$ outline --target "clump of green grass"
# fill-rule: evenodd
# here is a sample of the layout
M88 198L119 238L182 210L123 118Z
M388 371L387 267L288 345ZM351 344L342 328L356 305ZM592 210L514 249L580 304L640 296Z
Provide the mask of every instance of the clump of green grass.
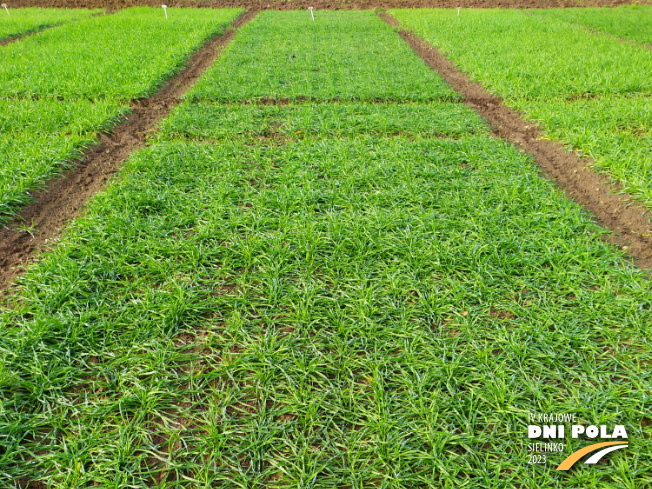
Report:
M457 97L444 81L428 68L393 31L372 12L318 11L314 23L308 11L283 12L265 11L243 28L226 51L189 94L189 100L203 100L229 101L249 99L279 98L320 100L341 99L381 99L414 100L452 99Z
M23 8L15 9L11 8L10 15L6 15L3 7L0 17L0 41L8 39L39 30L48 27L66 23L81 19L103 11L101 10L74 9Z
M632 439L643 440L640 421L649 409L650 380L641 361L649 352L652 299L648 280L600 238L602 231L537 173L530 158L482 133L451 139L352 135L272 144L255 136L241 140L224 139L217 145L183 141L161 142L132 156L110 189L97 197L60 243L23 277L21 294L1 318L6 330L0 341L4 368L0 383L2 436L12 455L0 460L0 469L11 477L46 478L58 486L256 487L460 487L534 486L543 476L550 487L619 485L619 475L610 464L559 475L548 466L526 468L526 412L576 412L581 419L625 423ZM649 481L649 446L634 442L627 452L611 456L634 481ZM314 106L314 113L333 113L332 107Z
M590 28L602 32L641 43L652 44L652 5L624 5L616 8L590 8L568 9L550 9L532 10L536 15L556 19Z
M208 139L212 140L260 137L278 137L294 139L352 137L367 135L438 136L458 137L462 135L487 131L486 122L476 113L462 104L448 102L393 104L348 103L326 104L298 104L286 106L268 105L224 105L216 103L191 104L186 102L178 107L161 125L161 139Z
M39 96L55 96L67 98L104 98L118 100L126 100L149 95L168 77L180 69L186 59L209 37L221 32L243 9L169 9L167 21L161 8L138 7L123 10L113 15L103 16L65 25L5 47L0 62L0 84L3 88L1 97L16 96L26 97Z

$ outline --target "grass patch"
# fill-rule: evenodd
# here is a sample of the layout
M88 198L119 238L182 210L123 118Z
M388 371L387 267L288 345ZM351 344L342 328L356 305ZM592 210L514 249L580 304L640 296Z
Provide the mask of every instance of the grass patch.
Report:
M270 105L243 105L195 104L183 103L161 125L162 139L201 139L216 140L253 137L312 138L358 137L366 135L393 136L399 135L408 136L442 136L453 137L485 131L487 126L480 116L462 104L440 102L427 104L421 103L397 104L341 103L333 104L303 104L286 106Z
M8 222L12 218L19 207L31 201L31 191L39 189L47 179L69 166L73 160L79 156L82 149L95 142L97 133L112 126L129 109L125 106L115 103L100 101L95 103L85 100L63 102L47 100L0 100L0 178L0 223Z
M2 97L17 96L29 98L35 96L54 96L67 98L78 98L126 100L150 95L169 77L181 68L185 60L209 37L221 32L243 9L169 9L167 21L160 8L137 7L123 10L113 15L98 17L66 25L5 47L0 62L0 84L3 88Z
M560 20L585 27L640 43L652 44L652 5L625 5L615 8L597 8L532 10L538 15Z
M170 9L167 22L160 8L135 8L122 10L116 14L89 19L66 25L3 48L3 55L0 61L0 83L4 87L0 99L0 223L5 224L14 216L18 208L31 200L30 191L37 189L51 176L68 167L84 147L94 142L98 131L111 127L128 109L127 100L151 94L169 77L181 67L190 54L212 35L222 31L243 9Z
M244 27L216 63L200 80L187 97L192 101L203 100L230 101L249 99L294 99L327 100L380 99L413 100L452 99L457 97L444 81L428 68L393 31L372 12L366 11L347 12L318 11L314 23L308 11L264 11Z
M536 16L529 16L520 11L491 9L481 10L464 10L459 17L455 10L426 9L390 10L400 23L440 49L463 70L482 83L491 91L506 98L547 99L553 97L572 97L580 95L635 93L652 93L652 79L647 74L652 71L652 52L643 47L622 43L617 40L598 36L567 23Z
M66 23L81 19L102 11L103 10L71 9L22 8L18 9L11 9L9 17L3 9L2 16L0 16L0 41L8 39L43 29L48 27Z
M64 102L48 100L0 100L0 133L7 136L23 135L28 136L59 134L71 136L84 135L104 127L107 119L115 114L122 114L128 109L125 105L116 102L79 100Z
M524 111L526 116L541 125L548 137L566 142L570 147L594 158L598 170L609 175L621 183L625 189L648 206L652 205L650 186L652 155L650 149L650 132L652 125L650 110L651 78L644 76L644 66L652 66L652 52L643 47L622 43L615 39L597 36L578 27L553 18L526 15L517 11L466 11L458 17L444 10L397 10L392 12L401 23L444 51L452 61L491 91L505 98L506 105ZM615 9L613 14L616 18L621 9Z
M514 106L526 112L530 118L540 123L546 128L549 137L561 140L572 148L595 159L595 168L609 175L621 183L626 191L633 194L636 198L649 205L652 201L652 99L646 96L621 97L617 96L606 96L595 99L582 99L574 101L557 100L517 102Z

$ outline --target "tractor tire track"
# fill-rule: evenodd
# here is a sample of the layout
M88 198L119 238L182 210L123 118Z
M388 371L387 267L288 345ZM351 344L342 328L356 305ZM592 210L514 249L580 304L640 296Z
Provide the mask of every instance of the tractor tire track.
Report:
M389 14L381 11L380 17L390 25L398 29L399 34L421 58L459 93L464 96L465 103L483 116L490 124L494 135L507 140L531 155L547 177L557 183L570 198L592 213L600 225L614 232L607 240L618 246L633 258L636 265L645 269L652 269L652 227L650 211L627 195L616 195L613 191L619 191L622 187L591 170L593 161L566 150L560 142L543 139L544 131L534 123L527 121L516 111L505 106L502 99L491 94L480 84L470 80L469 76L459 70L435 48L404 28Z
M156 94L149 98L132 101L132 113L108 133L99 136L99 142L86 151L80 163L61 177L46 182L44 189L34 193L34 201L22 210L14 220L0 232L0 294L4 295L13 281L45 246L60 237L62 229L68 221L80 215L83 205L96 193L103 190L110 177L118 171L122 163L136 150L144 147L147 136L155 127L179 102L181 97L213 63L220 53L220 49L227 45L235 35L237 30L254 18L257 12L249 11L240 15L223 33L212 38L193 54L184 69L168 81ZM30 234L20 229L23 222L34 226Z

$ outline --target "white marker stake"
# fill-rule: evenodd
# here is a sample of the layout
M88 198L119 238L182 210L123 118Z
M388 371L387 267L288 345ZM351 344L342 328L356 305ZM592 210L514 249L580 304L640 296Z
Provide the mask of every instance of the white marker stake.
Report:
M460 13L460 7L458 7L457 11L459 12L457 12L459 17Z
M4 3L3 2L0 6L4 8L6 11L8 16L9 15L10 15L6 4Z
M167 7L166 5L162 5L162 7L164 10L165 14L165 18L168 19L167 12Z
M310 10L313 22L314 22L315 19L314 18L313 7L309 7L309 11Z

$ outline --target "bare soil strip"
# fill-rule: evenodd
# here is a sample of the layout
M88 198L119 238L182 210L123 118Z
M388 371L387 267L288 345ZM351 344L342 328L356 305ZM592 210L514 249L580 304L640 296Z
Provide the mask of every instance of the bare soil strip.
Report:
M388 8L515 8L562 8L577 7L577 0L350 0L317 0L307 3L303 0L168 0L168 7L198 7L211 8L242 7L251 10L262 10L266 9L283 10L307 9L309 5L318 10L346 10ZM69 8L123 8L140 5L160 7L161 2L156 0L17 0L11 3L13 7L46 7ZM583 0L582 7L612 7L634 3L632 0Z
M466 104L481 114L491 125L494 135L508 140L526 152L531 154L547 176L564 189L567 195L596 216L600 225L614 232L609 241L620 246L633 258L636 265L646 269L652 268L652 227L650 212L627 195L614 195L621 188L616 184L608 182L606 178L593 172L590 168L593 162L590 158L580 158L576 153L567 151L561 143L543 139L543 130L534 124L523 119L519 113L505 106L500 98L490 94L478 83L472 82L467 75L460 71L436 49L413 34L403 29L397 21L387 13L379 13L380 17L392 26L399 28L399 34L426 63L440 74L456 91L464 96Z
M58 178L48 181L44 189L34 194L35 201L21 211L14 221L0 232L0 293L4 293L15 278L43 247L61 235L61 230L69 220L80 215L83 206L93 195L104 188L108 179L120 168L122 162L136 150L144 146L147 134L178 104L180 98L212 64L224 46L234 37L236 30L251 20L258 12L248 11L239 16L224 33L213 38L194 54L180 73L171 79L152 98L136 100L132 104L133 113L106 135L101 135L99 143L88 150L80 163L71 171ZM33 227L32 234L20 229L25 224Z

